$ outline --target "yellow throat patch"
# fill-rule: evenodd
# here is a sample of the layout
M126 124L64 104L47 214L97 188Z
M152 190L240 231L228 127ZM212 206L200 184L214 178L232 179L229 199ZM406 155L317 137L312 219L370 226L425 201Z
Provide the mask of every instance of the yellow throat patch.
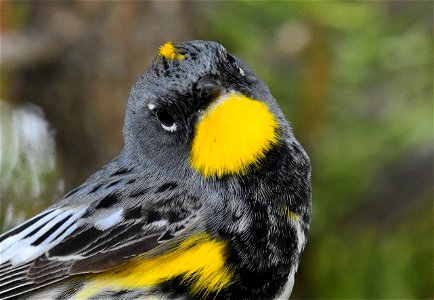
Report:
M217 99L206 110L196 126L196 130L191 152L190 163L192 167L206 177L211 176L216 176L220 177L226 175L245 174L249 166L257 164L265 155L266 151L270 149L278 140L277 132L278 124L274 116L265 104L261 102L247 97L241 94L231 93L233 94L224 95Z
M184 59L184 55L178 53L175 48L171 42L167 42L159 48L159 56L164 57L170 60L180 60Z

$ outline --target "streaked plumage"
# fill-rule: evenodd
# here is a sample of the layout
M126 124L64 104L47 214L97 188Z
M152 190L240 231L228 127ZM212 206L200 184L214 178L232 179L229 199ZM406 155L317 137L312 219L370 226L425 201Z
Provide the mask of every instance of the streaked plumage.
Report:
M174 45L168 42L160 50L159 55L134 85L129 98L124 129L125 147L117 157L48 209L0 237L0 298L65 299L210 298L232 299L289 297L309 228L311 203L309 158L293 135L289 125L265 84L241 62L228 54L222 46L214 42L192 41Z

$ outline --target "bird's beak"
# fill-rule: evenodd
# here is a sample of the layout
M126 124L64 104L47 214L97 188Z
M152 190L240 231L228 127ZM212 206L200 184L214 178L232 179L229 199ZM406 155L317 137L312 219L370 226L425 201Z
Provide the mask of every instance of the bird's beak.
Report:
M197 82L195 86L193 91L195 96L198 100L198 108L202 110L206 108L213 100L217 99L220 95L226 93L224 88L219 81L213 78L207 77L201 77Z

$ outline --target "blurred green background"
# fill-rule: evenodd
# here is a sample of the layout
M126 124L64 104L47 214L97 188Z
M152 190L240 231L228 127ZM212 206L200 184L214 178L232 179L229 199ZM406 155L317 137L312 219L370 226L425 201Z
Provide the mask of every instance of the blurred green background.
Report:
M310 155L313 165L313 214L310 237L296 279L293 298L433 298L433 6L431 1L326 2L306 1L276 2L107 2L103 1L41 2L1 1L1 205L0 224L3 231L41 210L84 179L115 155L122 147L122 126L125 104L131 85L155 55L159 45L165 42L195 39L216 40L254 69L267 83L293 125L294 131Z

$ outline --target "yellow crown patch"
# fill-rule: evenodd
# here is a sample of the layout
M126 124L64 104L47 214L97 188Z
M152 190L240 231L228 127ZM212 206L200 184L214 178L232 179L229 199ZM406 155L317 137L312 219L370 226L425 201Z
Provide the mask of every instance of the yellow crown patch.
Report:
M171 42L166 42L166 43L162 45L159 49L159 56L164 57L170 60L180 60L184 59L184 55L177 53L177 52L174 46Z

